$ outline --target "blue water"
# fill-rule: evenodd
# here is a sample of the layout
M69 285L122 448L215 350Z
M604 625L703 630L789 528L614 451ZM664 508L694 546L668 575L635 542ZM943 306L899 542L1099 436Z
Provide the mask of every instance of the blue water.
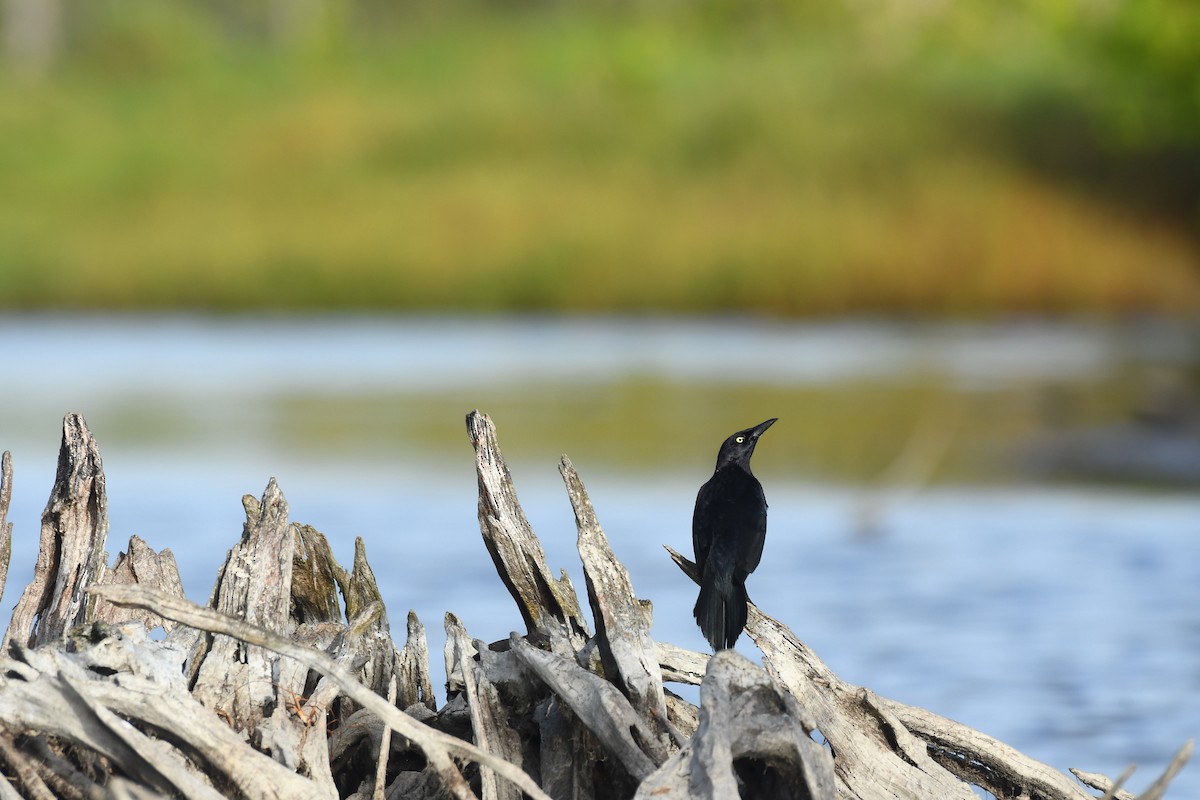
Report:
M965 388L1006 381L1098 379L1141 357L1180 362L1196 357L1188 342L1158 333L1076 325L892 326L870 323L799 325L737 321L374 319L0 318L5 380L0 396L0 448L14 452L13 557L4 604L11 608L33 565L40 513L50 490L63 412L84 411L106 462L113 555L134 534L176 553L189 597L205 602L217 567L242 531L241 494L261 494L269 476L277 476L294 518L323 530L345 564L351 560L354 536L363 536L395 628L413 608L429 628L432 652L440 653L442 615L453 610L475 637L495 641L520 623L479 537L473 463L462 420L466 411L511 399L525 385L570 384L585 409L630 379L680 380L696 384L817 384L935 369ZM1069 766L1116 775L1131 761L1141 766L1127 788L1144 788L1185 740L1200 733L1200 497L1193 493L1082 486L933 486L884 504L876 536L855 533L865 490L790 472L760 472L771 506L767 552L749 587L762 609L787 624L845 679L969 724L1063 770ZM631 477L619 462L586 451L569 453L585 480L602 523L641 596L654 601L656 638L694 649L705 646L689 617L695 589L665 556L663 543L687 552L692 501L712 464L688 462ZM528 449L496 418L520 497L555 569L566 568L582 592L573 518L552 455ZM388 399L385 416L408 417L410 427L366 437L346 415L365 413L354 399L375 392ZM1200 769L1193 765L1176 779L1169 797L1200 798ZM300 427L278 423L289 402L322 398ZM339 442L344 429L358 438L351 448Z

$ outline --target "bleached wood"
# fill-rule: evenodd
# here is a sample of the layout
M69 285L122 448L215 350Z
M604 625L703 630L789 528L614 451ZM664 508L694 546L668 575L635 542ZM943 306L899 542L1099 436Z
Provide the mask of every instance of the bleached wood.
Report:
M511 763L519 764L523 758L519 736L507 725L507 713L496 690L476 662L477 645L468 638L465 627L453 613L446 613L445 626L448 643L447 649L462 680L470 710L474 742L477 747ZM514 784L499 780L491 768L483 767L481 771L481 800L520 800L522 794Z
M0 718L6 728L36 731L80 744L121 765L122 771L150 787L198 800L217 800L223 795L197 773L167 741L181 742L190 760L203 765L204 773L231 785L250 798L320 798L311 783L244 745L244 740L224 722L189 696L180 666L184 655L165 643L149 641L139 624L116 627L100 625L85 638L76 640L72 652L46 647L33 650L17 649L14 656L0 657ZM136 722L160 733L158 737L150 738L129 723ZM115 590L137 589L133 586L117 585L106 587Z
M813 741L801 723L795 700L777 687L762 669L731 649L722 651L711 659L701 687L700 726L687 746L640 785L636 798L705 798L712 800L742 796L759 797L806 797L812 800L833 800L836 796L833 760L828 750Z
M81 414L72 413L65 415L55 483L42 517L40 543L33 579L26 587L16 605L3 641L3 648L11 641L27 645L58 641L69 627L89 620L91 599L84 593L88 585L102 579L108 559L104 549L108 532L107 501L102 461L95 441Z
M138 583L156 588L173 595L183 597L184 591L177 564L171 551L167 549L157 553L140 537L131 536L126 551L120 553L112 568L105 572L101 582L127 584ZM169 632L173 624L145 612L138 612L119 608L98 600L92 616L93 620L115 623L136 619L149 629L161 626Z
M535 535L517 498L509 470L499 447L495 426L486 414L474 410L466 418L467 429L476 454L476 466L479 488L478 515L484 542L495 564L498 574L517 604L529 634L541 634L549 639L556 653L568 656L579 650L590 636L576 593L565 571L557 579L551 575L541 543Z
M356 537L353 565L345 587L347 618L360 620L361 629L356 632L355 648L361 665L358 670L359 678L363 684L380 696L386 695L390 681L396 670L396 649L390 633L390 627L385 606L373 572L367 558L365 541L360 537ZM374 609L370 615L363 613L369 608Z
M386 794L386 777L391 741L392 728L383 725L374 777L374 785L372 795L373 800L385 800ZM396 700L397 685L395 675L391 677L387 700L390 705L394 705Z
M461 621L448 614L446 648L449 699L439 711L431 686L425 630L410 611L406 645L398 651L363 540L357 540L352 570L341 569L319 531L287 521L286 501L272 480L260 501L247 496L245 534L220 569L211 604L225 614L184 601L170 552L156 553L136 536L110 571L98 532L107 529L99 458L79 415L68 415L55 490L43 521L43 533L76 531L68 563L84 581L58 581L53 557L27 593L38 612L74 607L77 622L32 650L17 641L0 657L0 800L25 796L137 800L154 797L331 800L471 798L474 780L485 798L601 800L803 796L815 800L974 800L973 786L1027 800L1096 800L1068 777L970 728L842 681L787 628L751 605L747 632L763 652L763 668L728 650L712 657L651 639L651 605L639 599L605 535L578 474L564 456L561 468L579 528L579 550L598 633L591 637L570 581L553 579L512 486L489 419L476 413L467 420L476 447L481 529L500 576L517 601L529 633L490 645L470 640ZM1158 800L1192 753L1188 742L1152 787L1136 798L1104 776L1080 773L1081 780L1120 800ZM267 678L270 686L232 716L229 705L205 706L198 698L242 691L251 674ZM0 535L6 520L12 466L0 458ZM700 709L663 688L663 681L700 685ZM145 625L175 623L165 642L148 638ZM56 586L70 595L92 584L73 607L51 595ZM667 548L680 567L695 579L695 564ZM50 635L35 613L24 630Z
M667 755L658 744L653 732L621 693L603 678L584 669L574 662L556 654L537 649L515 634L510 640L511 648L521 659L573 712L596 737L605 749L617 759L634 779L640 781L650 774ZM653 751L648 754L643 747Z
M447 788L456 797L464 799L475 797L452 762L452 757L467 759L488 766L537 800L551 800L520 768L480 750L472 745L425 726L391 706L386 700L363 686L350 672L323 653L303 647L267 630L164 594L136 586L100 586L90 589L111 602L144 608L179 622L213 633L219 633L302 662L335 681L343 692L364 708L370 710L396 731L420 747Z
M1024 754L996 739L962 724L920 708L906 705L890 699L877 698L880 705L891 713L901 724L924 742L933 758L958 776L994 793L1005 791L1006 787L1018 787L1034 796L1061 800L1092 800L1091 796L1061 772Z
M214 608L220 613L266 629L274 633L287 633L291 627L289 616L294 540L288 517L287 503L275 480L271 478L260 501L249 495L243 497L246 519L241 540L230 550L214 591ZM277 658L275 654L239 639L215 636L204 651L194 658L200 664L192 692L202 703L228 716L235 728L248 733L257 727L267 709L288 699L279 696L275 680Z
M616 557L600 524L582 481L568 457L562 456L560 469L575 516L578 533L577 547L583 566L589 601L596 627L596 640L606 677L628 698L634 709L653 731L656 741L651 746L660 762L667 757L672 738L663 691L663 677L654 643L650 635L651 609L636 597L628 572Z
M655 642L656 657L665 680L699 687L706 671L710 655L684 649L668 643Z
M7 517L11 503L13 479L11 452L5 450L0 457L0 596L4 593L11 556L12 536L12 523L7 521Z
M1085 785L1103 792L1103 795L1097 800L1135 800L1135 795L1122 788L1135 771L1135 766L1130 765L1114 780L1102 774L1082 771L1077 769L1069 770L1079 781Z
M398 681L398 706L404 710L419 702L431 712L437 711L430 673L428 644L425 629L414 611L410 610L407 616L407 637L405 645L395 656L396 667L395 671Z

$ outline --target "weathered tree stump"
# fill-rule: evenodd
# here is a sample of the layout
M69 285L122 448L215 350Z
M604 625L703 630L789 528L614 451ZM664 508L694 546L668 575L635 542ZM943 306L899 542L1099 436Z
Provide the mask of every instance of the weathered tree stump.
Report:
M104 547L109 528L99 452L80 415L67 415L56 481L44 516L36 573L14 610L0 666L0 797L65 798L444 798L608 800L612 798L806 798L810 800L897 798L973 798L972 785L1004 797L1073 800L1095 797L1071 778L965 726L843 682L786 627L751 606L748 633L763 652L763 668L730 651L712 657L651 639L651 604L637 597L627 572L611 549L578 474L565 456L560 467L574 511L594 636L566 572L556 579L519 503L490 419L474 411L466 422L476 455L481 533L503 582L513 597L527 632L491 645L472 639L458 617L446 615L446 701L439 709L431 685L426 630L410 611L405 646L397 649L361 538L349 573L337 564L321 532L288 520L286 499L272 479L260 500L247 495L244 531L220 570L207 608L186 601L171 552L156 553L135 536L110 570ZM0 589L7 570L12 467L8 453L0 461ZM1135 800L1158 800L1191 754L1189 741L1160 780ZM1105 776L1076 772L1081 784L1122 800L1134 798ZM665 682L700 685L699 708L668 691ZM671 557L694 580L695 565L672 550ZM165 640L153 640L147 631L160 625L169 631Z

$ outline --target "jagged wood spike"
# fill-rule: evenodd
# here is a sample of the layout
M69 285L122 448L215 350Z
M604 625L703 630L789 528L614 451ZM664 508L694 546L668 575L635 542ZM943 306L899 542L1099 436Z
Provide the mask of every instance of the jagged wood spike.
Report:
M112 568L105 572L100 583L105 584L143 584L180 597L185 595L179 570L173 554L169 548L156 553L141 537L131 536L126 551L120 553ZM97 600L92 620L116 623L137 618L148 630L161 626L169 632L174 624L147 613L131 616L132 612Z
M0 457L0 595L3 595L11 557L12 535L13 526L7 519L12 497L13 475L11 453L5 450Z
M59 640L67 629L90 619L93 601L85 592L86 588L103 577L107 561L105 547L108 530L107 501L102 461L96 443L81 414L70 413L65 416L55 484L42 516L40 544L33 579L26 587L14 610L3 644L14 641L31 646Z
M437 711L430 672L428 643L425 629L414 611L410 610L407 617L407 638L403 649L399 651L396 657L396 671L398 687L398 707L406 710L418 702L433 712Z
M280 634L288 634L295 628L290 616L294 538L288 518L288 503L273 477L269 482L260 501L249 495L243 497L246 519L241 540L230 550L214 593L214 609L219 613ZM279 696L275 682L277 655L259 647L234 638L215 636L194 660L200 661L193 693L203 704L227 714L237 729L248 732L254 730L269 708L287 700Z
M557 579L551 575L542 546L532 529L518 500L509 471L499 447L495 427L488 415L473 410L466 418L467 428L475 451L479 491L479 520L484 541L501 579L516 602L529 633L541 635L549 639L553 648L562 655L573 655L591 637L575 591L565 572Z
M650 634L651 610L636 597L628 572L616 557L602 528L580 477L568 458L563 456L559 467L575 514L578 532L577 546L583 566L589 599L597 632L596 637L606 676L630 701L635 710L651 725L664 751L671 748L672 733L668 722L663 687L663 678L655 646Z

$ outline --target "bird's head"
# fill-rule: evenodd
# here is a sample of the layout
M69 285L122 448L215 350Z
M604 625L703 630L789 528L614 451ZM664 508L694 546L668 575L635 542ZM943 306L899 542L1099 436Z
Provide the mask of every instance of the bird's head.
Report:
M773 418L765 421L756 426L734 433L725 440L720 449L717 461L717 468L730 464L739 464L749 469L749 462L759 438L770 426L776 422L778 418Z

